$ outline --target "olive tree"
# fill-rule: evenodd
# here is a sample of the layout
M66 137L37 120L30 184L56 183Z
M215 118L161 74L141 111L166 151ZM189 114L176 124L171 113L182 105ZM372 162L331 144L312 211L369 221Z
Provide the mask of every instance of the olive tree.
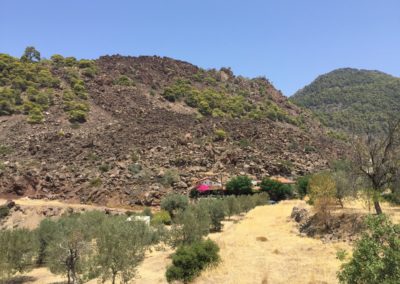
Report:
M136 221L127 221L125 217L115 216L114 217L106 218L100 226L98 235L96 239L97 253L95 264L99 269L102 280L104 281L111 279L112 283L115 283L117 275L120 274L121 279L125 282L129 281L134 275L136 266L143 260L145 251L151 243L151 234L149 228L144 222Z
M171 236L171 245L176 246L182 244L190 244L196 241L202 240L200 239L209 233L211 221L210 216L207 209L204 205L200 204L195 206L190 206L176 216L176 219L172 229Z
M17 229L13 230L0 230L0 280L6 279L18 272L22 273L32 268L35 261L36 254L37 250L37 244L36 239L34 235L31 231L24 229Z
M81 220L78 216L62 217L57 223L57 228L46 250L46 263L52 273L59 274L63 274L67 276L67 283L79 283L81 276L85 276L86 272L90 269L91 264L93 260L93 254L94 252L92 238L87 226L82 225Z
M161 208L164 210L168 211L168 212L172 218L176 215L178 211L184 210L188 207L189 201L188 197L180 194L176 194L172 193L173 194L169 194L162 199L161 202Z

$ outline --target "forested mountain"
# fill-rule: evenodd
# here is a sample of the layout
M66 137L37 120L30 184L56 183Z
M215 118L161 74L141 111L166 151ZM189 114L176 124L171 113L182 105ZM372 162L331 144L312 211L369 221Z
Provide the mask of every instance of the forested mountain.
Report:
M353 132L364 131L369 128L374 131L379 131L381 122L389 116L397 115L400 110L400 79L379 71L361 70L349 68L344 68L335 70L329 73L320 76L310 84L297 92L289 100L302 107L312 110L322 122L325 125L337 129Z
M54 56L44 60L34 48L29 48L21 59L4 54L0 56L0 195L11 196L15 195L76 200L83 202L155 205L162 195L171 190L182 192L188 191L194 180L212 172L229 176L246 173L260 177L268 175L299 175L326 167L328 159L341 153L338 146L326 136L320 124L312 118L310 113L292 104L264 78L250 79L234 75L229 68L206 70L182 61L154 56L126 57L117 55L100 57L96 60L78 60L73 57Z

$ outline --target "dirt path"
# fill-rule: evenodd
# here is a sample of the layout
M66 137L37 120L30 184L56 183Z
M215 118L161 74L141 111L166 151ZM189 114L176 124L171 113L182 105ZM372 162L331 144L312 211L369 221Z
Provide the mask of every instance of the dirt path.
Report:
M274 283L337 283L336 276L340 263L336 258L336 252L338 248L348 248L345 243L325 244L318 240L298 236L293 222L288 220L293 206L300 204L305 205L303 201L287 201L277 205L258 207L248 213L240 223L229 228L223 233L211 236L220 245L222 261L219 266L206 272L194 282L198 283ZM256 237L265 237L267 241L258 241Z
M89 210L94 210L105 209L109 207L95 205L91 205L74 203L68 203L56 200L31 199L26 197L18 199L13 199L13 200L16 204L21 206L38 207L48 207L69 208L74 208L81 209L83 208ZM0 197L0 205L1 205L7 202L7 199L1 199ZM110 208L110 209L118 211L125 211L127 210L116 208Z

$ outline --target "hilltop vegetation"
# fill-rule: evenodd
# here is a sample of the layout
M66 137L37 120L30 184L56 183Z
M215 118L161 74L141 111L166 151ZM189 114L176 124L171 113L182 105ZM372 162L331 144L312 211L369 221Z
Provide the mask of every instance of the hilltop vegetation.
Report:
M16 114L23 114L27 115L27 121L31 123L41 123L45 120L44 112L48 110L50 106L61 103L71 122L84 122L86 119L86 114L89 110L89 106L86 102L88 95L83 81L81 76L93 76L95 71L93 62L86 60L77 61L74 57L64 58L59 55L52 56L51 60L42 60L38 51L32 47L28 47L22 57L18 59L5 54L0 54L0 116Z
M338 69L326 74L320 76L309 85L300 90L289 99L296 104L305 108L312 110L324 125L337 129L354 132L364 131L368 128L374 131L378 131L389 114L397 114L400 110L400 79L378 71L374 71L346 68L344 69Z

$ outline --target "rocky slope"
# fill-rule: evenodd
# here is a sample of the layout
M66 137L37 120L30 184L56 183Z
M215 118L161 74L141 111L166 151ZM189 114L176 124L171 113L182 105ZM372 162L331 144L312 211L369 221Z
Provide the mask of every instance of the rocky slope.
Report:
M292 104L264 78L248 79L233 75L229 69L213 70L204 70L185 62L159 57L138 57L104 56L81 69L80 62L67 65L62 57L56 56L50 60L31 64L41 64L50 70L53 77L59 79L59 84L50 90L54 95L48 107L42 108L43 122L27 122L27 115L16 106L11 115L0 115L0 194L4 197L27 196L35 198L64 199L88 203L134 205L132 204L157 205L161 196L172 190L186 193L194 180L211 172L227 177L245 173L260 177L268 175L296 176L325 167L328 160L336 158L341 152L338 142L326 137L323 128L306 112ZM71 93L76 91L76 79L71 79L71 71L83 80L87 97L76 94L79 99L70 99ZM25 101L25 92L20 95Z
M310 84L297 92L290 99L291 101L302 107L312 110L322 122L327 126L339 130L354 132L362 132L368 129L378 132L381 128L381 122L387 120L388 115L398 115L400 108L400 79L378 71L344 68L335 70L329 73L320 76Z

